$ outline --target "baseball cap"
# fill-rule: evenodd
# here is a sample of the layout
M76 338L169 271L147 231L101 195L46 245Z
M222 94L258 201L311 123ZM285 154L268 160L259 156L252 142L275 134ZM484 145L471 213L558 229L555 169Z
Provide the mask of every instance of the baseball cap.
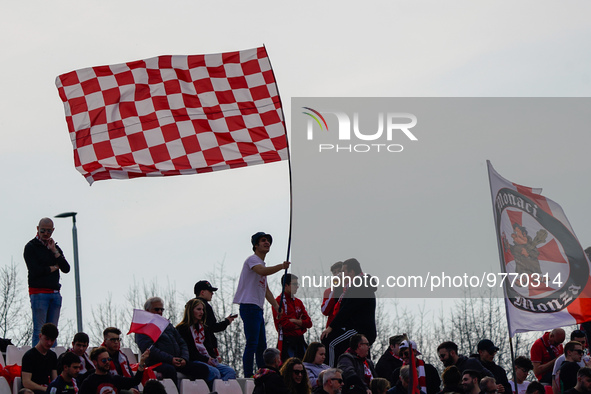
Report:
M198 282L197 282L194 287L194 293L197 297L201 291L204 290L208 290L214 292L218 290L218 288L213 287L210 283L209 281L203 280Z
M485 350L491 353L497 352L500 348L496 347L492 341L488 339L484 339L479 342L477 346L477 350Z
M399 349L409 348L409 343L411 347L412 345L412 349L417 351L417 355L421 355L422 353L419 352L417 347L416 342L415 342L411 340L405 340L403 341L402 341L399 347L401 348Z

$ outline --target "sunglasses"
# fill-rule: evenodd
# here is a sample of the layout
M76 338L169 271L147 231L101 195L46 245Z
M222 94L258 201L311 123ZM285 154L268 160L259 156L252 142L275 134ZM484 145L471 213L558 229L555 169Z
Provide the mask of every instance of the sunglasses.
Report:
M166 309L164 308L155 308L153 309L157 312L162 312Z
M293 373L297 375L303 375L303 372L305 371L301 370L293 370Z
M112 361L113 360L109 357L110 358L104 358L99 360L100 362L105 363Z
M330 380L336 381L340 384L342 384L344 382L343 379L339 378L333 378Z
M53 233L54 229L48 229L40 228L39 231L40 234L46 233L46 232L50 234Z

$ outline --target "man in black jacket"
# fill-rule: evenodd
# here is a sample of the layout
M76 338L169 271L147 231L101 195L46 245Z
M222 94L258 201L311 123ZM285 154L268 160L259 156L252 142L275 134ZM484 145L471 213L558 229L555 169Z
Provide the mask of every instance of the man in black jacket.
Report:
M218 288L213 287L209 281L201 280L194 285L194 293L197 298L204 302L206 309L206 318L205 325L207 330L213 333L224 331L234 320L238 315L230 315L223 320L218 322L215 316L213 309L209 303L212 299L214 292L218 290ZM219 356L217 339L214 335L210 335L212 345L217 356Z
M340 355L344 353L348 346L349 340L353 335L361 333L367 338L371 347L376 338L375 310L376 306L375 292L377 289L371 277L363 273L359 262L352 258L343 262L342 280L345 284L340 304L335 307L338 311L330 324L322 333L321 338L326 340L329 344L328 351L329 361L328 365L334 367Z
M478 356L477 358L481 364L493 374L497 385L497 389L499 393L511 393L511 387L508 380L506 372L503 368L494 362L494 355L498 352L499 348L495 346L491 340L487 339L483 339L477 344Z
M269 348L264 351L263 356L265 367L259 369L254 376L255 388L252 394L267 394L286 393L289 391L279 371L279 367L281 364L280 351L274 348Z
M345 385L344 392L361 392L365 391L371 393L370 387L370 383L373 378L377 377L373 363L369 357L369 351L370 345L368 340L363 334L355 334L350 339L350 346L348 350L339 357L338 364L338 368L342 370L342 375Z
M376 367L376 372L379 377L390 380L392 373L403 365L403 360L399 355L400 345L404 339L404 335L396 335L389 338L389 346L384 353L377 362Z
M438 354L441 361L445 367L455 365L462 374L467 370L471 370L479 372L482 377L487 376L494 377L491 371L490 371L483 366L478 359L466 357L458 354L458 346L453 342L447 341L440 344L437 349Z
M25 245L24 252L24 258L28 271L28 282L32 313L33 327L32 344L34 348L37 343L42 326L46 323L53 323L57 328L61 309L62 299L59 291L61 286L59 282L60 277L59 270L67 274L70 270L70 266L66 260L62 251L51 237L54 230L53 221L48 218L42 218L39 222L36 236Z

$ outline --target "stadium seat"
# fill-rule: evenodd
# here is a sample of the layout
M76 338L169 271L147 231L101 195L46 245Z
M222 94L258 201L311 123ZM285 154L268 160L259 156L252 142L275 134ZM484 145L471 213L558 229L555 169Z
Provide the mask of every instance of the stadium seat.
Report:
M213 385L213 391L219 394L244 394L239 384L236 380L232 380L224 381L220 379L215 379Z
M13 394L18 394L19 391L23 388L22 383L21 377L15 377L13 382L12 393Z
M254 379L250 378L238 378L236 379L240 386L243 394L252 394L255 386L254 383Z
M56 346L56 347L52 349L56 354L58 357L62 354L66 352L66 348L63 346Z
M31 346L25 346L19 347L8 344L6 352L6 365L22 365L22 357L27 351L31 349Z
M199 379L192 381L188 379L184 379L180 381L180 394L209 394L210 392L209 388L204 380Z
M172 380L170 379L164 379L160 381L164 387L167 393L168 394L179 394L176 386Z
M4 377L0 377L0 394L11 394L12 392L10 386L7 381Z
M6 365L4 359L4 357L1 351L0 353L0 364L3 368Z

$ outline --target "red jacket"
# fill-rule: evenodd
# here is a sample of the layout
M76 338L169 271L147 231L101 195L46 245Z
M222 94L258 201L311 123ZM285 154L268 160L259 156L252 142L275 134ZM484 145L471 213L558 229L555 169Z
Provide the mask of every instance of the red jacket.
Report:
M293 299L284 295L283 300L283 305L281 306L282 316L278 321L276 312L273 308L274 323L277 330L282 329L285 336L302 336L306 332L308 328L312 327L312 322L301 300L297 298ZM291 319L302 319L302 327L300 327L288 320ZM276 298L278 304L280 301L281 295Z

